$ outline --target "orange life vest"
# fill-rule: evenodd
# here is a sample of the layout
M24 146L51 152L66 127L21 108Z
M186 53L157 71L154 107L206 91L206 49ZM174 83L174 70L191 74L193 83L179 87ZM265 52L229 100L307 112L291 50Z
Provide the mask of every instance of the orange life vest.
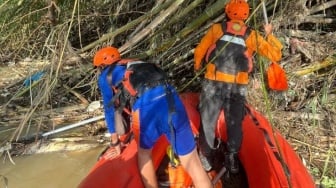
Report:
M246 26L238 23L232 22L223 22L222 25L222 29L224 34L218 39L216 43L211 46L208 50L205 59L207 63L207 69L205 74L205 78L218 81L229 83L243 84L244 85L248 84L248 74L251 70L252 64L251 56L247 54L247 49L245 41L249 35L251 30Z

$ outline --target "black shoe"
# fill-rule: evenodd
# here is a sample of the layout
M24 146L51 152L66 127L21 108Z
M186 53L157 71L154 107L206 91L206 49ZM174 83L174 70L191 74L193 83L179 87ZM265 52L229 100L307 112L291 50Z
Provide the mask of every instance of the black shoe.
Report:
M200 160L205 171L209 172L210 170L211 172L212 167L208 159L200 152L199 155Z
M229 159L228 158L229 166L229 171L233 174L235 174L239 172L239 161L238 154L236 153L229 153L229 157L228 155Z

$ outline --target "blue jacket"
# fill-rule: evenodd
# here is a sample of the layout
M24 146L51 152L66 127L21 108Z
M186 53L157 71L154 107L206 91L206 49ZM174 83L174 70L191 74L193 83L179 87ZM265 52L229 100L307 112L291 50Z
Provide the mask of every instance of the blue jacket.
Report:
M115 67L112 72L112 83L111 80L108 80L108 76L111 71L112 66L108 66L104 68L99 76L98 80L98 84L103 100L104 109L105 115L105 119L108 130L111 133L115 133L115 128L114 115L115 109L113 105L113 103L111 103L113 97L113 93L112 86L116 86L123 78L126 68L126 66L122 65L115 65Z

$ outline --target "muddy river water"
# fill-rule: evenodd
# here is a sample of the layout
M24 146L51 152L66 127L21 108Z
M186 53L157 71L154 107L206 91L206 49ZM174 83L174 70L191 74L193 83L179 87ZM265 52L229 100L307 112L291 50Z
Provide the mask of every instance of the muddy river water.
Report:
M13 158L15 165L11 163L8 159L4 162L4 156L1 157L0 166L0 188L6 188L6 178L8 188L75 188L86 175L97 160L97 157L104 148L102 146L85 151L77 151L40 154L29 155L16 157Z

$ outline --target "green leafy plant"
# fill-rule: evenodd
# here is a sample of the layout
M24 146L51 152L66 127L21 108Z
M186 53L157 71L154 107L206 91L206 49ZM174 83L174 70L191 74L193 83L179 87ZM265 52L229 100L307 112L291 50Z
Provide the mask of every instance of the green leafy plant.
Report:
M322 185L326 188L335 188L336 186L336 178L334 177L323 176L322 178L321 185Z

